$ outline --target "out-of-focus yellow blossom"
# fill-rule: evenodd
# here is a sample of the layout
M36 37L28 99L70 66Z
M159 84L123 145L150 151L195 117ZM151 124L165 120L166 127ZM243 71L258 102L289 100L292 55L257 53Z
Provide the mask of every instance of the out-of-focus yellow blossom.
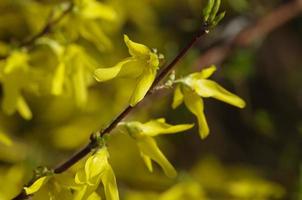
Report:
M14 51L6 60L0 63L1 68L0 69L0 82L2 83L3 91L2 109L3 109L5 113L11 115L18 111L21 116L25 119L28 120L32 118L32 114L22 94L22 89L26 88L30 79L29 76L29 63L28 65L29 58L28 54L24 52L18 51Z
M185 199L192 200L201 200L206 199L204 192L201 186L198 182L190 181L185 181L187 182L182 182L177 184L159 196L161 197L157 198L160 200L181 200Z
M85 166L76 173L75 179L75 183L80 186L75 192L75 200L82 200L86 199L93 194L101 182L103 183L106 199L109 200L118 200L119 196L115 177L114 173L108 161L109 155L106 147L102 147L102 148L98 150L86 160ZM93 198L95 197L90 197Z
M48 38L41 38L38 42L51 48L51 49L56 55L58 60L58 64L56 68L54 73L53 78L51 85L51 94L58 96L61 95L71 94L74 98L77 106L81 108L85 107L87 101L88 91L88 87L92 81L92 75L95 65L93 59L88 56L84 48L79 45L73 44L64 46L55 41Z
M112 48L112 45L110 40L103 30L100 22L111 22L111 23L115 21L117 17L116 12L112 7L106 4L96 0L75 0L73 10L71 14L64 20L62 24L64 29L70 37L74 40L76 40L80 37L85 39L93 44L101 51Z
M156 141L152 137L163 134L171 134L184 131L189 129L194 126L191 124L187 124L173 125L167 124L163 118L161 118L156 120L152 120L144 124L136 121L132 122L123 122L119 124L122 131L130 135L134 139L135 139L139 149L142 157L149 171L153 172L152 161L153 160L161 166L165 173L169 177L175 177L177 173L174 168L161 151L157 145Z
M1 132L0 133L0 143L3 143L4 145L11 146L12 144L12 142L10 138L5 134Z
M233 196L240 199L257 199L261 200L273 198L274 199L281 199L285 194L285 190L279 184L269 181L258 178L250 179L246 179L242 178L241 180L234 181L229 183L228 188L228 192Z
M129 76L137 78L136 86L132 94L130 101L130 105L134 106L143 99L146 94L151 86L156 76L157 71L159 66L159 58L157 54L149 49L147 46L134 42L129 39L127 35L124 35L124 40L128 48L131 57L129 57L116 64L115 66L108 68L100 68L95 71L95 78L100 82L107 81L117 77Z
M193 73L181 79L177 80L177 84L174 95L172 106L175 110L183 101L187 108L197 117L199 126L199 133L201 138L203 139L207 137L209 133L209 129L204 113L204 107L203 98L213 97L219 100L240 108L245 108L245 102L239 97L229 92L222 87L214 81L208 79L216 70L216 66L212 66L205 69L200 72Z
M161 193L148 191L140 192L142 191L127 191L125 197L126 200L139 200L143 199L148 200L203 200L207 199L204 191L202 187L198 182L191 180L189 181L183 181L176 184L167 190Z

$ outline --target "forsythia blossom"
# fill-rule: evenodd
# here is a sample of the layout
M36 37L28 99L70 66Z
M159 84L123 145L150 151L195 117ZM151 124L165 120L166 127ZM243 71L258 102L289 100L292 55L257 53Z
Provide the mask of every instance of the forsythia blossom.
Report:
M175 90L173 102L172 107L175 108L179 106L183 101L187 108L197 117L198 121L199 129L199 133L202 139L206 138L209 134L209 130L207 122L204 113L204 105L202 97L204 98L211 97L215 98L219 100L240 108L245 107L245 102L239 97L229 92L220 86L220 85L213 81L208 79L216 70L215 65L205 69L200 72L194 73L187 76L177 81L177 85Z
M107 81L117 77L127 76L131 76L137 78L137 83L130 100L130 105L133 106L142 100L148 91L152 84L156 76L157 71L159 66L159 58L157 54L150 50L147 46L140 44L134 42L129 39L127 35L124 35L124 40L129 50L130 57L127 58L118 63L114 66L109 68L100 68L95 70L95 78L100 82Z
M162 134L171 134L187 130L194 126L191 124L187 124L173 125L167 124L163 118L159 118L161 119L152 120L146 123L136 122L138 121L132 122L123 122L119 124L122 131L130 135L134 139L135 139L139 149L142 157L148 169L152 172L153 170L152 164L151 160L153 160L159 164L162 168L167 176L172 177L176 176L176 171L161 151L157 145L156 141L152 137Z
M84 168L77 172L75 179L76 183L81 186L76 192L75 197L76 200L82 200L86 199L91 196L101 182L103 183L105 194L107 200L118 200L119 198L117 186L115 176L113 171L108 161L109 155L106 147L103 147L100 149L87 159Z
M23 118L28 120L32 118L32 113L24 98L22 94L22 90L27 87L30 83L30 74L29 55L25 52L18 51L14 51L6 60L1 62L0 65L1 69L0 70L0 80L3 89L3 93L2 108L5 113L10 115L18 111Z

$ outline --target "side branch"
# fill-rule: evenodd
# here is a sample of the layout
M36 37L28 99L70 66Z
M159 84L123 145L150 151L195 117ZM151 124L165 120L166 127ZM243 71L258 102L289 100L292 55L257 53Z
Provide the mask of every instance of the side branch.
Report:
M186 54L193 46L199 39L199 38L207 33L208 33L208 28L206 24L203 24L199 31L197 33L185 48L183 48L177 56L161 71L154 81L152 85L148 91L145 97L140 103L148 96L152 94L152 90L158 85L176 65ZM87 155L93 147L95 145L93 139L89 144L76 154L73 156L68 160L54 169L55 174L56 173L61 173L65 171L73 165L78 161ZM98 133L100 137L106 134L110 134L111 131L116 127L118 123L122 121L136 106L133 107L129 106L123 110L110 124L109 126L102 131Z

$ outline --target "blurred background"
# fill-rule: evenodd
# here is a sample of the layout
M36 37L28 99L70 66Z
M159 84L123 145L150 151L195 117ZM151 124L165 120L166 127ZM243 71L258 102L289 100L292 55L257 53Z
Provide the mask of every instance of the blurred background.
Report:
M116 174L121 198L127 200L149 200L252 199L283 199L302 200L302 24L302 4L300 0L224 0L222 8L227 12L226 17L218 27L200 40L176 68L176 76L180 77L199 70L212 64L217 64L218 70L212 78L226 88L246 100L247 108L240 110L212 99L205 99L205 111L211 132L206 140L201 141L198 135L197 127L184 133L157 138L160 147L179 173L177 179L168 179L157 166L154 173L149 173L141 159L135 143L126 136L115 131L109 141L110 162ZM126 107L136 80L122 78L103 83L97 83L93 78L93 69L100 67L109 67L129 55L123 41L123 34L127 34L132 40L156 49L166 57L162 66L172 60L179 50L187 44L202 23L202 9L206 2L202 0L112 0L97 1L104 5L102 14L95 16L79 16L75 8L57 23L51 23L51 30L32 41L31 37L39 32L47 23L61 14L71 2L54 0L0 0L0 104L0 133L9 136L13 142L0 143L0 200L11 199L33 175L32 171L39 165L53 167L67 158L87 143L92 132L105 127ZM136 108L127 119L145 122L152 118L164 117L172 124L196 122L194 116L183 106L175 110L171 109L172 91L164 90L153 95ZM65 74L60 77L58 71L62 58L66 65ZM18 70L8 76L5 70L9 64ZM61 89L53 90L56 82L61 82ZM22 98L22 103L16 103L18 98Z

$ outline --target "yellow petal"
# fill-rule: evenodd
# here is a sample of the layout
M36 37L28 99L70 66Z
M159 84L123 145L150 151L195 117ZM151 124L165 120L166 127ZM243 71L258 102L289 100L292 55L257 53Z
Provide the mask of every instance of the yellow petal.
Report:
M87 191L89 186L87 185L82 185L81 188L77 189L74 194L74 196L72 200L82 200L86 199L87 193L91 193Z
M3 91L4 95L2 103L2 108L5 113L9 115L13 114L16 111L19 98L20 98L20 87L18 83L15 82L13 82L17 80L8 80L4 83L3 84Z
M206 68L202 70L200 74L201 78L204 78L205 79L210 77L217 69L215 65L213 65L211 66Z
M51 93L54 95L61 95L63 91L63 87L65 78L65 64L62 62L60 62L56 70L53 78L52 83Z
M29 57L28 54L24 53L25 52L14 51L8 58L5 65L4 69L4 73L7 74L14 73L12 72L17 71L21 69L26 69L28 66L28 61Z
M153 136L159 135L162 134L171 134L188 130L194 126L193 124L187 124L171 125L165 122L165 121L162 117L161 119L153 120L150 121L142 125L141 128L143 132L144 135Z
M109 164L108 161L108 157L109 155L106 147L103 147L103 148L99 150L94 154L88 158L85 164L85 172L87 180L88 183L95 184L97 181L98 177L106 168Z
M104 187L105 192L106 200L119 200L119 195L117 186L116 181L116 179L113 171L110 165L107 165L107 168L102 177L102 180Z
M94 77L95 77L97 81L102 82L104 82L112 79L117 77L121 70L124 65L128 63L133 61L133 59L129 58L126 59L118 63L114 66L109 68L100 68L96 69L94 73Z
M89 196L87 200L101 200L101 197L95 192L93 193Z
M28 187L24 187L24 189L27 195L28 195L32 194L36 192L47 182L49 178L48 176L43 176L45 177L42 177L36 180L32 185Z
M28 120L32 119L32 113L24 98L21 96L20 96L17 103L17 109L20 114L24 119Z
M76 181L74 182L78 184L82 184L86 183L86 179L87 179L86 177L85 170L81 169L76 173L75 177L74 181Z
M199 132L201 139L203 139L207 137L209 133L209 129L204 113L204 106L202 98L201 98L194 92L186 88L184 91L184 101L187 108L197 117L198 121L199 128Z
M172 106L173 109L177 108L178 106L182 104L184 98L183 94L181 90L181 86L179 85L177 85L175 89L174 94Z
M236 95L226 90L218 84L216 82L209 80L204 80L199 80L198 82L198 86L197 86L194 88L198 94L199 95L203 97L211 97L215 98L219 100L227 103L240 108L244 108L246 104L244 103L246 102Z
M78 65L77 68L72 77L73 87L73 89L75 97L76 105L79 107L84 107L87 101L87 89L84 70L83 67Z
M144 70L144 66L146 65L145 61L138 59L136 59L132 58L132 61L125 64L121 69L118 75L118 77L132 78L137 78L142 74Z
M130 101L130 105L133 106L134 106L142 100L145 96L148 91L152 85L156 76L156 70L148 69L147 68L139 78L137 82L136 87L131 97Z
M12 142L10 138L5 134L1 132L0 133L0 143L3 143L4 145L11 146L12 144Z
M144 59L149 59L150 55L148 55L152 52L150 50L147 46L131 41L127 35L124 35L124 40L126 45L127 45L129 52L129 53L131 56L138 57Z
M150 172L153 172L152 159L151 161L150 157L147 156L141 152L141 154L140 154L145 164Z
M204 69L200 72L193 73L188 76L184 79L185 81L185 83L190 83L187 85L191 85L190 86L197 81L201 79L206 79L210 77L217 69L216 66L213 65L209 67Z
M174 168L166 158L162 152L160 150L155 141L152 137L146 136L144 136L137 139L137 144L142 154L149 157L160 165L163 170L168 177L175 177L177 174L176 170Z
M82 37L96 46L101 52L112 49L112 43L109 38L104 32L97 22L93 21L88 21L90 22L84 22L84 24L79 25L79 31Z
M103 19L112 21L112 20L116 19L116 13L111 7L107 5L102 3L95 0L91 0L85 2L83 7L80 13L84 18L91 19Z

